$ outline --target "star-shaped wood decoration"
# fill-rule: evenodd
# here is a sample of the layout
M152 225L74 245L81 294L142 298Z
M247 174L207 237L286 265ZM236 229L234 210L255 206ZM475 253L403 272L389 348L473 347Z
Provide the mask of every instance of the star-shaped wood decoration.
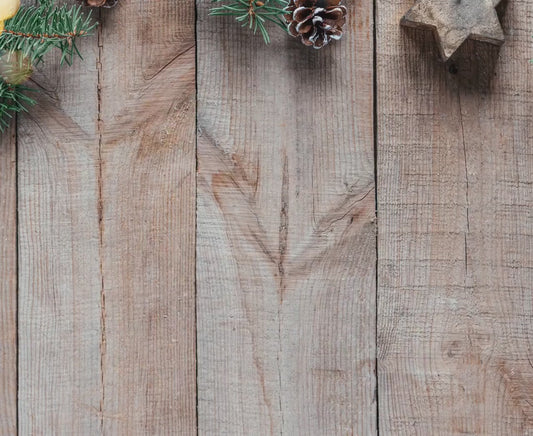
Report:
M409 10L401 20L401 24L410 27L424 27L433 29L439 44L441 55L444 60L448 60L464 41L469 37L478 40L500 45L504 43L504 35L495 8L502 0L417 0L416 4Z

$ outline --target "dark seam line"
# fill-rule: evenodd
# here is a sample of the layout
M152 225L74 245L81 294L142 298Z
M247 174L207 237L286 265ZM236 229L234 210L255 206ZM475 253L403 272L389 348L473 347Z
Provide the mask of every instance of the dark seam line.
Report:
M100 9L98 12L98 20L99 24L97 32L97 46L98 50L97 59L97 122L98 144L98 202L97 206L98 216L98 223L99 245L98 249L99 257L100 287L100 379L101 390L99 400L100 424L100 435L105 435L105 375L106 341L106 318L105 295L105 282L104 277L103 254L104 235L103 228L104 211L103 198L103 169L102 150L103 146L102 121L102 91L103 87L102 78L103 66L102 68L103 54L103 31L102 29L104 17Z
M380 436L379 401L379 381L378 358L378 324L379 308L378 304L379 290L378 272L379 264L378 239L379 230L378 209L378 110L377 106L378 102L377 94L378 90L377 77L377 4L378 0L374 0L373 5L373 120L374 172L375 206L375 218L376 222L375 229L375 321L375 362L374 360L375 382L376 420L376 435Z
M16 367L15 371L16 383L16 416L16 434L20 435L19 391L20 380L19 369L20 353L19 348L20 340L19 317L19 309L20 305L19 301L20 289L20 282L19 273L20 269L19 265L20 261L19 236L19 224L20 220L19 215L19 182L18 159L18 115L15 115L14 127L15 151L15 230L16 234L15 236L16 244L15 248L16 262L16 282L15 287L16 291L15 300L15 325L16 331L15 340L16 354L15 361Z
M195 166L195 188L194 197L195 203L194 244L194 318L195 358L195 402L196 436L199 436L199 402L198 397L199 393L198 386L198 372L199 368L198 361L198 289L197 284L198 270L197 266L198 252L197 242L198 228L198 6L196 0L194 3L194 30L195 72L194 76L195 84L195 122L194 126Z

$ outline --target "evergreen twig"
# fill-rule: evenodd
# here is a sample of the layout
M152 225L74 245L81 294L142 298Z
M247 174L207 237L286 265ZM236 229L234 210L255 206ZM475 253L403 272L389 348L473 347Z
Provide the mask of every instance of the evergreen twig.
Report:
M76 38L88 35L97 25L91 22L90 12L86 17L81 11L81 6L58 6L46 1L37 6L21 7L15 16L6 22L5 30L0 37L0 50L21 51L35 63L41 62L43 57L51 48L59 48L62 54L61 61L70 64L74 55L79 55L75 42Z
M260 32L266 44L270 43L270 37L266 26L266 22L273 23L286 31L286 23L284 17L285 9L289 3L285 0L234 0L234 1L211 9L210 15L217 16L234 16L237 22L241 23L242 27L247 27L255 33ZM219 3L224 0L213 0L214 3Z
M0 34L0 54L21 52L23 56L28 58L33 65L43 62L43 58L51 49L58 49L61 53L61 64L65 63L70 65L74 56L82 57L76 45L76 39L90 35L96 25L91 19L90 14L83 14L80 6L57 5L53 0L40 0L40 4L36 6L22 6L14 17L5 22L5 30ZM5 130L13 113L24 111L26 106L34 104L34 100L24 95L23 91L31 89L20 85L12 85L0 80L0 131Z
M2 132L8 127L13 114L25 111L27 111L26 107L35 104L34 100L23 93L23 91L29 91L31 89L21 85L10 85L3 81L0 81L0 131Z

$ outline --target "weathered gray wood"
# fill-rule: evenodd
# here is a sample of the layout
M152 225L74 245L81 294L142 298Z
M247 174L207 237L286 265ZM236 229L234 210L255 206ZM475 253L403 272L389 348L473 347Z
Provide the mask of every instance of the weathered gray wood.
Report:
M499 45L503 44L505 38L495 8L502 0L417 0L416 4L405 14L401 21L403 25L414 27L427 27L432 29L436 38L443 59L448 60L464 42L469 37L474 39Z
M110 435L194 435L196 431L195 388L195 312L194 269L195 247L195 94L194 3L190 1L163 0L157 1L130 0L105 13L102 28L102 90L101 97L102 119L102 248L105 330L103 370L104 390L103 432Z
M16 219L16 139L15 130L12 126L4 132L0 141L0 436L7 436L16 434L17 422L17 332L16 324L17 302L17 257L16 242L17 238Z
M345 38L321 51L313 50L273 29L273 43L266 47L259 36L253 37L230 20L207 18L208 1L200 1L198 28L198 188L197 275L199 432L203 435L259 435L274 434L303 435L374 435L376 430L376 417L374 365L375 341L375 245L372 106L372 3L362 2L351 4Z
M378 0L377 46L378 104L378 201L379 218L378 317L380 435L530 435L533 428L533 290L533 221L530 214L533 201L533 71L527 61L532 57L530 29L531 1L509 1L503 25L508 38L500 53L474 41L459 51L455 66L438 64L432 44L423 33L398 29L398 16L412 4L408 1L393 2Z
M33 75L43 92L38 96L39 104L31 109L30 114L21 116L18 129L19 282L19 421L20 435L94 435L99 433L101 390L100 357L100 289L101 285L99 251L98 187L97 82L97 40L93 38L80 43L85 61L76 60L72 68L56 66L58 60L49 59L43 72Z

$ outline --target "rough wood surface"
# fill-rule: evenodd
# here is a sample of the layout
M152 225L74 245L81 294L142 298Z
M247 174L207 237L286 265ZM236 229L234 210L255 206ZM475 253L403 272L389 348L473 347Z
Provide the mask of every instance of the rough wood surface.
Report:
M191 435L196 433L195 391L195 248L195 96L194 3L190 1L162 0L158 1L130 0L105 13L100 43L102 47L101 93L102 131L101 159L102 163L101 191L102 195L102 249L104 329L103 334L103 432L112 435L157 435L170 434Z
M375 249L372 93L372 4L364 1L352 4L345 38L322 51L312 50L274 30L275 41L266 47L259 36L253 38L231 20L207 18L208 1L198 3L198 229L197 233L198 405L200 434L249 435L283 434L294 435L376 434L376 416L374 364L375 352Z
M378 169L379 252L378 283L379 414L381 435L533 435L533 221L530 214L533 201L533 71L527 61L533 57L531 46L532 3L525 0L509 2L503 22L507 40L498 57L498 49L471 41L459 53L455 64L438 64L433 45L422 32L398 28L398 19L412 2L378 0L377 45L378 106Z
M98 224L98 161L96 39L82 41L81 48L86 61L77 60L72 68L56 66L58 59L49 61L45 70L34 75L34 80L43 91L38 97L40 103L31 109L31 114L19 117L18 144L19 272L19 423L20 435L73 435L98 434L100 427L99 409L101 396L100 355L100 274Z
M12 126L4 132L0 141L0 436L7 436L15 434L17 426L17 297L17 254L16 243L17 239L16 208L16 137L15 130Z
M502 0L417 0L416 4L405 14L401 21L403 25L414 27L427 27L433 30L443 59L448 60L464 42L468 38L500 45L504 42L505 38L496 11L496 7Z
M501 48L469 40L446 65L438 62L438 51L428 33L398 26L401 16L414 2L377 0L377 120L373 120L373 4L352 2L344 39L318 52L278 33L270 47L228 19L207 18L208 0L198 3L198 132L196 136L194 4L183 0L122 0L115 9L102 11L101 34L81 44L85 61L60 69L52 59L33 79L43 92L29 115L21 116L18 128L3 136L0 146L0 434L43 435L195 435L300 435L377 435L388 436L533 436L533 115L533 82L531 28L533 5L530 0L515 0L500 10L507 43ZM377 157L379 228L376 253L373 123L377 122ZM378 277L378 315L376 319L376 273ZM196 186L196 137L198 158L198 190ZM195 272L198 292L195 315Z

